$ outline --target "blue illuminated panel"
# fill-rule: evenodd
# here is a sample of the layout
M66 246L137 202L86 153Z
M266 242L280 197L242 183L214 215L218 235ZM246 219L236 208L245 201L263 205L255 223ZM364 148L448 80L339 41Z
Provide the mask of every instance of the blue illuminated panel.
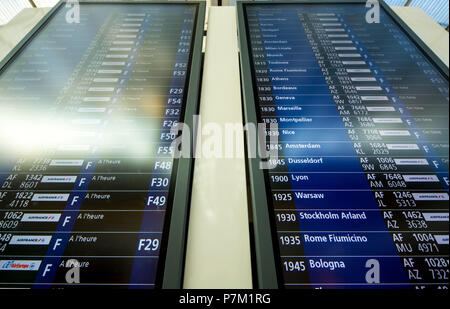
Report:
M181 120L184 113L193 34L197 11L197 4L80 4L80 22L69 22L66 17L70 13L64 5L0 74L0 286L47 288L72 284L151 288L158 284L167 238L166 233L172 201L176 162L172 156L171 143L176 136L169 131ZM79 276L71 270L78 266Z
M251 52L255 95L260 122L278 123L279 155L278 164L266 173L275 237L278 244L280 274L285 288L397 288L448 287L449 240L448 217L449 166L448 81L426 58L382 9L380 23L369 24L365 21L366 9L364 4L321 5L317 4L257 4L245 6L249 44Z

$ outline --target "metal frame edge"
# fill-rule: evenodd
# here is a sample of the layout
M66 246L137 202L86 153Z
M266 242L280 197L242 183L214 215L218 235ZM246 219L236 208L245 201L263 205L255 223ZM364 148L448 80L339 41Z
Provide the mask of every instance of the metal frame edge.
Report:
M174 288L181 288L184 266L184 262L186 242L188 212L191 187L190 181L193 165L192 146L191 149L191 158L179 158L178 167L176 178L174 197L171 214L169 231L162 287L167 289ZM130 3L142 4L149 3L156 4L160 3L177 4L198 4L197 21L195 28L194 47L192 51L191 69L188 86L184 123L193 129L193 115L197 112L199 103L200 85L202 54L203 33L206 7L204 1L152 1L132 2L124 0L116 0L99 2L99 4L116 3L121 3L125 4ZM0 62L0 72L16 55L51 18L62 6L67 0L60 0L23 38ZM92 1L86 0L81 0L80 3L92 3Z
M175 186L174 197L170 222L167 249L165 261L162 289L178 289L182 288L182 282L183 278L187 235L187 226L190 203L191 183L193 168L193 147L190 147L190 152L191 158L179 158ZM204 27L206 6L204 2L198 2L190 1L184 3L191 4L198 3L197 21L195 28L194 47L192 51L192 59L191 68L184 120L184 124L188 126L191 130L190 142L194 137L194 126L193 117L197 112L199 104L202 54L203 35Z
M263 172L259 168L259 162L260 160L259 155L255 158L247 158L247 162L249 169L251 204L253 212L253 230L255 242L256 269L259 287L265 289L278 288L278 284L273 246L272 233L270 228L269 211L266 198L266 189ZM257 124L256 107L254 96L250 59L244 15L244 4L250 4L324 4L328 3L339 4L353 3L354 4L367 2L363 0L342 0L338 1L328 0L299 0L295 1L271 0L257 0L251 1L247 0L241 1L238 0L236 4L237 12L238 37L240 52L240 59L242 87L244 111L244 118L246 123L253 123ZM385 11L394 21L408 36L411 40L421 51L448 79L449 69L445 64L425 43L383 0L380 0L380 4Z
M268 206L266 196L266 187L263 172L258 164L262 161L258 153L255 158L248 157L247 162L249 173L251 205L253 216L253 227L256 264L256 269L258 281L258 288L263 289L277 289L278 285L270 219ZM255 102L253 92L253 85L250 64L250 55L248 50L247 37L245 25L243 2L237 2L238 42L239 40L241 74L244 111L244 119L245 123L252 123L258 125ZM247 142L249 137L247 130L246 135ZM248 141L247 145L251 144Z

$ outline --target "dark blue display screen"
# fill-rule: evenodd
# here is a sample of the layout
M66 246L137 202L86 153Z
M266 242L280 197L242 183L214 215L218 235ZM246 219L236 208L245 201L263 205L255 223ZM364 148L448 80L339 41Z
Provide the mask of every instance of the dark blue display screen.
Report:
M29 287L98 286L153 288L159 283L165 248L173 191L176 163L172 156L171 143L176 136L170 129L183 118L197 4L86 4L79 4L79 16L73 6L61 6L37 34L0 72L0 286Z
M266 133L279 137L277 166L265 173L276 242L280 274L284 286L290 288L448 288L449 260L449 177L449 102L448 81L382 8L379 23L367 23L366 18L367 9L364 4L245 4L245 10L256 105L261 123L278 123L278 130Z

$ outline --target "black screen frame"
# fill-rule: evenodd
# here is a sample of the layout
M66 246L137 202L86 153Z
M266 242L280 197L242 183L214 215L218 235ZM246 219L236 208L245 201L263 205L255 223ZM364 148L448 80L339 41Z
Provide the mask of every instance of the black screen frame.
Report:
M168 191L169 193L162 233L161 243L154 287L158 289L181 289L184 273L189 209L194 159L192 147L190 147L190 157L173 158L173 167ZM79 5L118 5L122 4L143 5L177 5L195 6L196 10L194 19L189 59L183 97L184 105L179 119L190 128L194 128L193 117L198 111L201 80L202 62L203 55L202 50L206 6L204 1L140 1L136 2L123 0L98 1L79 0ZM0 76L9 65L10 65L45 27L67 2L67 0L60 0L22 39L0 62ZM192 146L193 137L189 139ZM182 136L180 131L177 137Z
M281 260L272 197L268 170L259 170L259 162L265 161L257 153L255 158L247 158L250 204L252 216L251 233L255 242L254 251L252 255L255 262L254 269L257 278L256 287L266 289L285 289L281 264ZM240 67L242 86L244 119L245 123L253 123L257 125L261 118L260 111L257 107L257 94L255 73L252 58L251 44L246 11L246 6L257 5L293 5L310 4L317 5L330 3L334 5L345 4L366 4L365 0L342 0L338 1L328 0L310 0L276 1L257 0L253 1L237 1L238 27L238 38L240 50ZM449 78L449 69L445 64L384 1L379 1L381 7L385 12L407 36L411 41L448 82ZM246 145L250 145L248 132L246 132Z

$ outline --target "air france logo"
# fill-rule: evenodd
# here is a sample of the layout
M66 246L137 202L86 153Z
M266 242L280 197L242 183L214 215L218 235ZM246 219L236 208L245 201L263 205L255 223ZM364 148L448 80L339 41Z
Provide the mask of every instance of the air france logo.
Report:
M449 199L449 195L446 193L413 193L413 198L416 200L420 201L431 200L448 201Z
M44 176L41 182L44 183L75 183L77 177L75 176Z
M16 235L11 238L11 239L9 243L11 245L46 245L50 244L51 236L41 236L21 235Z
M52 160L50 164L50 166L82 166L82 165L84 161L82 160Z
M403 175L404 180L407 182L439 182L439 180L437 176L433 175Z
M69 194L34 194L32 200L34 202L41 202L39 201L52 202L67 201L69 197Z
M21 221L24 222L58 222L61 216L61 214L36 214L30 213L32 214L26 214L23 216Z
M447 213L423 213L424 219L427 221L442 222L449 221L449 214Z
M428 161L425 159L394 159L395 163L398 165L429 165Z

